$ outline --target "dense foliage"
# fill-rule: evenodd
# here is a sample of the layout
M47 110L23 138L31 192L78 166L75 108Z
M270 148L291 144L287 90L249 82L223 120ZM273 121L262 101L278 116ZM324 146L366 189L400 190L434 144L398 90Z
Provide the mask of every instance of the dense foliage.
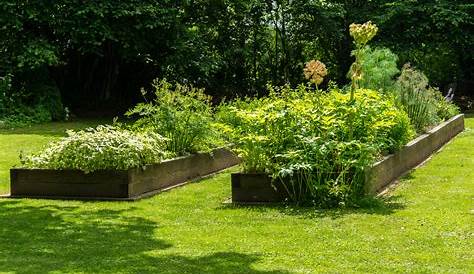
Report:
M47 122L54 120L60 120L64 118L66 114L61 101L59 91L53 87L43 86L37 86L35 89L37 94L34 94L25 89L16 92L12 87L12 78L11 73L3 77L0 77L0 128L8 128L19 127L36 123Z
M139 116L139 119L134 123L134 128L140 130L150 130L162 135L167 138L166 145L168 151L171 151L178 155L182 155L202 151L215 146L217 141L217 134L212 126L213 120L213 115L210 101L210 97L204 94L203 90L195 88L191 86L178 84L174 86L165 80L155 80L153 83L154 93L152 93L153 99L149 102L139 104L126 113L129 116ZM142 88L142 93L146 96L147 92Z
M314 92L303 85L294 90L288 87L277 89L271 88L269 97L258 99L239 100L222 106L218 116L224 124L223 130L227 132L236 146L236 150L243 159L244 172L266 172L271 174L275 180L281 180L287 188L289 196L293 201L310 202L320 205L331 206L350 202L362 195L365 181L365 169L382 153L393 152L410 140L413 134L408 117L404 112L397 109L390 99L370 90L357 90L353 102L348 94L335 90L328 93Z
M363 196L367 175L367 168L381 155L394 152L411 139L415 134L415 130L420 133L441 121L450 118L458 112L457 108L445 99L438 90L428 86L428 80L424 74L405 65L396 81L395 77L399 72L397 65L398 56L385 47L372 50L367 43L373 39L379 30L377 26L370 21L363 24L350 24L350 34L354 41L354 49L352 53L355 59L349 70L348 75L351 80L350 92L334 89L326 93L317 88L327 74L326 66L322 62L314 60L307 63L303 71L306 78L317 87L301 85L296 89L292 89L288 86L276 89L270 86L269 96L264 98L239 100L221 106L218 117L223 124L222 130L228 133L237 151L242 158L244 172L255 173L270 173L274 181L279 180L285 186L290 200L298 202L310 202L317 205L330 206L350 203ZM359 87L369 87L376 90L360 89Z
M37 154L26 156L21 156L23 166L31 168L69 169L78 169L88 172L101 169L126 169L134 167L142 167L148 164L157 163L163 159L211 149L224 144L217 133L214 123L212 108L210 104L210 97L204 94L203 90L194 88L188 85L173 85L165 80L155 80L153 83L154 91L151 95L142 89L143 96L152 98L151 102L141 103L126 113L130 116L138 116L137 120L130 124L128 123L122 124L118 123L114 126L100 126L95 129L89 129L77 132L69 131L67 137L48 145L46 149Z
M382 93L391 95L396 102L399 108L407 113L411 123L415 128L418 133L423 133L429 128L444 120L448 119L459 113L459 109L451 102L444 98L438 89L429 86L429 81L423 72L417 70L412 68L409 63L404 65L400 74L395 81L395 77L399 72L397 65L398 56L386 48L377 48L373 51L367 44L376 34L379 28L370 22L362 24L350 24L350 33L354 40L355 50L351 53L355 57L355 61L351 66L347 76L351 79L351 97L352 99L355 88L359 87L375 89Z
M204 87L212 95L232 97L265 93L265 84L270 81L275 85L289 84L296 86L302 79L301 69L306 61L315 58L322 59L327 65L330 78L342 84L346 81L345 76L352 61L348 57L352 47L347 25L372 19L381 30L375 41L376 45L388 47L400 57L400 63L410 62L425 72L434 84L442 87L462 79L472 79L473 47L473 5L467 0L429 0L423 1L363 0L300 1L278 0L264 1L248 0L178 1L161 0L93 1L24 1L0 0L0 77L12 74L12 93L28 100L20 99L28 107L34 106L41 97L38 90L45 86L52 92L60 90L63 103L74 111L87 108L126 108L140 99L138 89L157 77Z
M136 105L125 114L134 119L128 130L106 127L69 133L69 137L51 145L38 155L24 157L23 164L28 167L64 169L65 168L80 169L88 172L100 169L125 169L158 162L165 157L193 153L230 143L242 159L244 172L270 174L274 181L281 181L291 201L309 203L320 206L333 206L350 204L360 198L364 193L368 167L379 157L397 150L419 133L457 113L457 108L445 99L437 89L429 86L428 78L421 72L405 64L398 78L397 55L388 49L379 47L372 49L368 44L380 30L376 25L369 21L363 24L350 24L349 32L354 41L352 54L355 58L347 75L352 83L339 90L335 84L325 90L320 88L329 71L325 64L318 60L307 61L301 75L311 83L293 88L289 84L281 86L268 85L268 96L237 99L220 105L215 114L211 102L211 97L205 94L203 89L196 88L189 84L172 84L165 80L155 80L152 84L152 93L142 88L141 93L145 101ZM7 91L11 88L11 78L5 77L0 86Z
M362 78L359 82L361 88L373 89L384 93L393 90L396 75L400 72L397 65L398 56L391 51L390 49L381 47L373 49L368 46L362 49L360 53L361 55L361 68L364 74Z
M115 169L124 170L135 167L143 167L149 164L157 163L171 155L164 148L164 138L157 134L151 133L135 133L110 126L99 126L95 129L90 128L82 131L68 131L68 136L58 141L50 143L47 148L37 154L26 156L21 156L22 166L30 168L67 169L78 169L87 172L103 169Z
M374 2L384 3L379 10L377 8L378 17L374 20L383 30L376 42L389 47L400 57L401 64L410 62L425 73L434 85L441 86L461 80L472 80L474 71L472 65L474 58L472 49L474 41L473 29L474 31L474 4L468 0L437 0L409 1L379 0Z

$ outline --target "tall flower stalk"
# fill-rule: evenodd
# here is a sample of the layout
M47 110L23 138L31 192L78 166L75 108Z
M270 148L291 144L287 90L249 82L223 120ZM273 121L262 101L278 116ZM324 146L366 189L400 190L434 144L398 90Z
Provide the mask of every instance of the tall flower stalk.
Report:
M349 31L352 38L354 39L355 49L352 53L355 57L355 62L351 65L349 73L351 80L351 85L350 104L354 103L355 97L355 92L359 87L358 82L363 78L362 61L363 50L367 43L374 38L378 31L378 27L370 21L363 24L358 24L352 23L349 27ZM349 140L353 139L353 116L351 113L348 118L349 120Z
M352 23L349 27L350 36L354 38L355 50L352 52L355 57L355 62L351 65L350 72L351 82L352 80L351 89L351 101L355 100L354 99L354 94L356 89L359 88L358 82L363 78L362 63L361 64L363 49L369 41L373 39L378 31L378 27L370 21L363 24L358 24Z

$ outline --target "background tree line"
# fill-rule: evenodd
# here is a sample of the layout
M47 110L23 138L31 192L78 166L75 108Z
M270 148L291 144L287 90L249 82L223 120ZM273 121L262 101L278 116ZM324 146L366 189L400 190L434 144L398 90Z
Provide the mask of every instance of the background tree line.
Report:
M473 42L474 6L471 1L451 0L255 0L125 0L121 1L103 0L88 1L66 0L30 1L0 0L0 77L8 77L10 85L3 85L3 97L16 98L24 104L45 104L52 108L60 106L59 100L75 112L95 110L121 111L140 99L139 87L148 85L152 79L158 77L203 87L216 98L263 94L268 81L278 85L288 83L294 85L303 81L302 68L309 59L319 59L328 65L329 78L341 84L347 83L346 74L352 61L350 54L352 46L347 28L350 23L371 20L379 26L380 31L375 44L387 47L399 55L401 64L408 61L425 72L434 84L443 87L454 82L473 79Z

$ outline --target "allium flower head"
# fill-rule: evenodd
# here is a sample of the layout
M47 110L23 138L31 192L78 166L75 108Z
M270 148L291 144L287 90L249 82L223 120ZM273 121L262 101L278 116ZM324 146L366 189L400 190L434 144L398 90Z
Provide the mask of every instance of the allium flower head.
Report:
M322 83L324 78L327 74L327 70L325 64L321 62L318 60L312 60L308 62L307 61L304 71L305 78L309 80L313 83L317 85L321 84Z
M350 34L358 45L364 45L368 43L377 33L378 31L378 27L370 21L367 22L363 24L358 24L352 23L349 27Z

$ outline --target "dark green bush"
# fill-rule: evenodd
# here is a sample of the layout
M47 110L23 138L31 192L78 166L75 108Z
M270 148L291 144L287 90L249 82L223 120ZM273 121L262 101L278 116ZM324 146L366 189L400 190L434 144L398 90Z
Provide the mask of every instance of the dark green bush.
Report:
M4 77L0 77L0 128L9 128L25 126L33 123L51 121L51 116L47 108L41 105L28 106L24 102L25 97L24 92L13 92L11 74Z
M50 85L38 84L17 90L14 89L11 74L4 77L0 77L0 128L12 128L30 125L36 123L48 122L52 120L63 120L65 116L64 109L59 91L56 87ZM34 92L29 91L34 89Z
M51 120L56 121L64 120L65 116L65 111L63 106L59 89L55 86L51 85L42 85L32 88L39 95L37 99L38 103L36 103L50 113Z
M0 77L0 117L5 116L7 113L8 109L8 105L12 103L11 92L11 84L12 86L11 79L11 75L7 75L3 77Z

